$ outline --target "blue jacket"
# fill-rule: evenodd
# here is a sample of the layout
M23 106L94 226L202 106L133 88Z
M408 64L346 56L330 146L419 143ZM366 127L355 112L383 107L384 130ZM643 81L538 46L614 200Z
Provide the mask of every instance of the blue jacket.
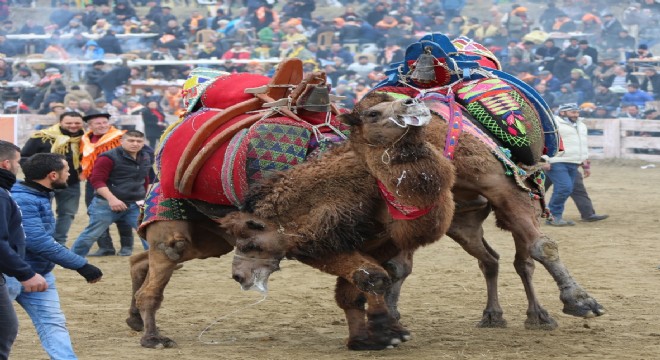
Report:
M32 269L23 259L25 255L25 235L23 230L20 210L10 195L9 191L4 188L0 188L0 274L6 274L16 278L20 281L24 281L33 277L35 273Z
M23 216L23 225L26 237L26 262L38 273L44 275L51 271L56 264L66 268L75 270L79 269L87 263L85 258L75 254L54 240L53 236L55 228L55 218L52 211L51 204L52 192L37 189L38 183L34 187L23 182L18 182L11 188L12 196L20 208Z

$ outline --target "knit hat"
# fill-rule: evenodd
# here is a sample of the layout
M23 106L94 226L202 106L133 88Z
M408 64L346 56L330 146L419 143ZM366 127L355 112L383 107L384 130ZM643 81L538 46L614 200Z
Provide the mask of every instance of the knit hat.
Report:
M560 112L565 111L572 111L579 110L579 108L577 104L575 103L568 103L566 104L562 104L558 107L558 111Z

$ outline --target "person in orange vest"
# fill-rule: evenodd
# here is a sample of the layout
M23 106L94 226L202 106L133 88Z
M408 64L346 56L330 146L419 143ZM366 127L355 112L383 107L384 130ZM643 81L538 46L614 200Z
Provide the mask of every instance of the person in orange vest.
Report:
M83 136L81 140L81 152L82 156L80 180L84 180L88 180L92 172L94 163L100 154L113 149L121 145L121 138L125 131L116 128L110 124L109 120L111 115L107 113L95 112L82 118L87 123L88 131ZM108 228L104 233L97 241L99 249L94 253L89 254L88 256L106 256L115 255L115 250L109 232ZM118 222L117 225L120 237L132 236L132 227L128 224ZM87 181L85 188L85 203L88 208L94 196L94 190L89 181Z

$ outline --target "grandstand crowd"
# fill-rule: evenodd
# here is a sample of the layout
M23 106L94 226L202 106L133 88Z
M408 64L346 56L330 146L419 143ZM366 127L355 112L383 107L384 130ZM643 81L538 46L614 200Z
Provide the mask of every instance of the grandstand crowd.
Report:
M465 9L476 4L468 0L246 0L240 1L177 0L166 2L142 0L79 0L73 3L52 1L50 15L45 19L13 19L10 11L16 7L33 5L27 0L16 0L1 10L0 49L0 75L4 113L60 114L66 111L91 112L98 109L113 114L141 114L159 122L181 111L180 86L148 86L131 97L130 83L138 81L158 83L185 78L193 67L183 61L191 59L219 59L211 67L231 72L271 73L277 64L263 59L295 57L304 60L305 71L324 70L336 94L344 96L343 106L349 108L384 77L388 64L403 60L406 46L427 32L442 32L452 37L466 36L486 46L500 59L503 69L535 87L552 107L567 103L578 103L585 116L598 118L619 117L659 119L660 115L652 101L660 99L659 61L651 54L660 33L660 4L655 0L628 3L617 0L491 1L489 7L469 14ZM183 60L172 64L143 67L130 66L130 59ZM48 63L48 59L89 59L90 65ZM11 34L51 34L47 39L11 39ZM119 40L116 35L140 33L154 35ZM25 60L37 56L47 60L28 64Z

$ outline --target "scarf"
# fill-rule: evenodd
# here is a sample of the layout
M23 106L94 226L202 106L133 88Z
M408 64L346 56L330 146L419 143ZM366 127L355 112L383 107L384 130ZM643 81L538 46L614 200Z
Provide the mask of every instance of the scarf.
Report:
M156 116L157 120L158 118L158 123L163 123L164 121L164 115L157 109L150 109L151 113Z
M16 181L16 177L13 173L8 170L4 169L0 169L0 188L2 188L8 191L9 191Z
M68 132L64 133L58 123L55 125L37 132L31 138L38 138L45 142L49 140L52 144L50 152L58 154L65 155L71 151L73 164L77 170L80 166L80 144L82 136L84 133L82 130L75 134L72 134Z
M82 170L80 177L83 180L88 179L91 174L95 160L102 153L112 149L121 145L121 137L125 131L117 129L113 126L111 126L110 130L105 134L95 143L90 142L93 134L91 131L85 134L82 138L81 144L82 156L82 160L81 164Z
M194 34L199 26L199 21L203 19L204 19L204 17L200 15L196 16L191 17L190 22L190 32Z

